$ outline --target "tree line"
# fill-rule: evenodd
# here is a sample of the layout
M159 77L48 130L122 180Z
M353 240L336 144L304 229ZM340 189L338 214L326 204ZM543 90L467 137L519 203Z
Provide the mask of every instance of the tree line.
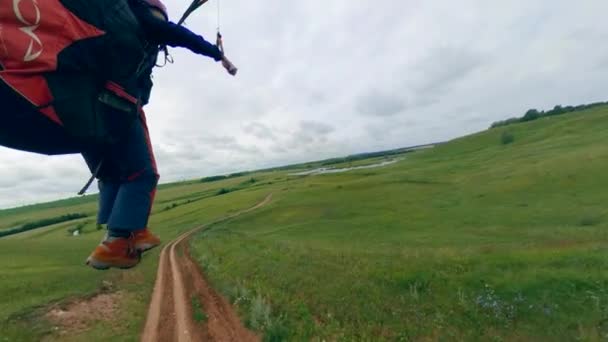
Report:
M593 108L601 106L608 104L608 102L596 102L596 103L574 106L566 106L556 105L553 109L546 111L540 111L536 109L530 109L521 117L517 117L495 122L491 126L491 128L494 128L524 122L534 121L535 120L546 117L561 115L569 113Z
M48 218L30 222L17 227L0 231L0 237L11 235L27 231L52 225L82 218L88 217L88 215L81 213L73 213L56 217Z

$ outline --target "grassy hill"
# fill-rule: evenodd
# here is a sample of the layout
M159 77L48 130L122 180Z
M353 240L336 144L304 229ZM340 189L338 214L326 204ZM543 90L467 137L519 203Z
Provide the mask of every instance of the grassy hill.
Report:
M235 300L250 322L272 334L298 340L320 337L350 340L389 340L429 338L534 340L559 339L599 339L608 335L608 237L607 180L608 156L605 140L608 135L608 107L493 130L456 140L430 151L413 154L392 167L341 174L309 177L275 188L275 203L253 214L219 226L200 237L195 244L201 262L219 288ZM515 141L504 146L500 136L508 129Z
M608 132L608 106L603 106L580 112L501 127L440 145L433 149L406 154L398 163L381 168L312 176L289 176L293 170L274 170L211 182L194 181L162 188L150 223L166 242L190 228L251 205L273 192L273 202L260 210L213 227L195 238L192 248L215 287L231 299L249 326L264 333L268 340L424 340L451 339L486 340L601 340L608 337L608 223L607 194L608 148L604 145ZM141 266L131 271L96 272L83 266L83 261L102 235L88 222L82 236L72 237L66 231L86 218L0 239L0 340L36 340L45 335L58 338L45 316L50 306L103 291L120 292L123 299L116 317L90 323L87 328L69 335L71 340L135 340L141 329L154 279L158 250L146 256ZM33 218L37 220L76 212L94 215L95 207L90 198L50 205L0 212L0 227L11 227ZM503 138L506 131L513 139L508 144Z

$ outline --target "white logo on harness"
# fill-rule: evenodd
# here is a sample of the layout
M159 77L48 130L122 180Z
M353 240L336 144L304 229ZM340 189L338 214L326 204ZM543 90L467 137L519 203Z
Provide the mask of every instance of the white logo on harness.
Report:
M28 48L23 59L24 62L31 62L38 58L43 53L43 45L40 39L35 32L39 27L41 19L41 14L38 5L38 0L30 0L35 10L35 19L31 22L24 17L19 6L22 0L13 0L13 9L17 19L26 26L20 27L19 29L31 38Z

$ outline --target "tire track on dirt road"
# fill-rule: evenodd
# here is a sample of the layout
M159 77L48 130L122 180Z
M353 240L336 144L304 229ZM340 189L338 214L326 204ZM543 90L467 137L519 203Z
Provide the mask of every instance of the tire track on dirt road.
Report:
M183 234L173 241L169 243L161 250L157 276L143 332L141 338L141 342L172 341L186 342L193 341L258 341L261 339L243 326L238 316L228 301L215 291L207 282L198 264L192 259L189 249L189 239L192 235L217 223L225 221L255 210L262 207L270 202L272 198L270 193L264 200L253 207L227 216L204 226L198 227ZM192 303L193 299L199 300L208 319L204 324L194 322Z

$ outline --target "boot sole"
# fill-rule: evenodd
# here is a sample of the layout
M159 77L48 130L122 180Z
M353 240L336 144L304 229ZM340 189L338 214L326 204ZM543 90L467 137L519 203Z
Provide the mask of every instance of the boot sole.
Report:
M137 262L132 265L116 265L108 263L101 262L94 259L89 259L86 261L86 265L98 270L107 270L111 268L125 269L129 269L134 267L138 265L141 259L140 255Z
M136 246L136 250L141 253L149 251L159 246L161 244L153 244L155 245L149 244L142 244L140 245L144 247L140 247Z

